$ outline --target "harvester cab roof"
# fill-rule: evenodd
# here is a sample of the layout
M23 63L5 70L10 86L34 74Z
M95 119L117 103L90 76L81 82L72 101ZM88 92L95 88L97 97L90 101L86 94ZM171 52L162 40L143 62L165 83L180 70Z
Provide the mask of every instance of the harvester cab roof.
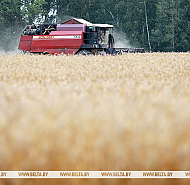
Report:
M87 44L95 44L100 47L107 47L108 43L108 38L110 33L111 35L113 32L113 27L112 25L100 24L95 24L91 26L87 26L86 28L86 32L84 32L84 43Z

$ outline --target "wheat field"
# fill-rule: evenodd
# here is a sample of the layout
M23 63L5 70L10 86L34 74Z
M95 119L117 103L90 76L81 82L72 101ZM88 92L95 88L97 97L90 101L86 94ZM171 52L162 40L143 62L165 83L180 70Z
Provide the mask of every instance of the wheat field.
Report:
M146 53L142 54L127 54L120 56L54 56L32 55L0 55L0 171L26 171L35 170L54 171L92 171L128 171L148 171L152 170L161 171L186 171L190 170L190 53ZM93 184L125 184L129 185L176 184L190 184L190 179L0 179L0 185L49 184L70 184L74 185Z

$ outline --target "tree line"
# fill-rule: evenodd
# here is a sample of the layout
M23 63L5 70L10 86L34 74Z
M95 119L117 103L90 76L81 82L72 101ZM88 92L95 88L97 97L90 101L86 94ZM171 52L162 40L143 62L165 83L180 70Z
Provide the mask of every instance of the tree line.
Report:
M143 47L147 51L151 51L155 52L159 51L164 52L176 51L183 52L190 51L190 0L1 0L0 5L0 23L1 27L0 32L0 48L6 51L9 51L18 47L18 41L23 28L28 24L37 23L60 23L72 17L81 18L85 19L93 23L102 23L113 24L116 29L125 33L127 39L133 47Z

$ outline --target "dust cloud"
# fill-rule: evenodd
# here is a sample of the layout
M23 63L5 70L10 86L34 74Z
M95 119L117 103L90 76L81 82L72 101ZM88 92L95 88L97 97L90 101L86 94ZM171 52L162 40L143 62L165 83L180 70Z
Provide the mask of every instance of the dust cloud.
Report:
M0 48L0 55L8 54L9 55L16 55L21 53L21 51L16 47L9 48L9 50L5 51L1 46Z
M60 15L58 16L56 16L56 24L59 24L64 22L70 19L74 18L74 17L67 15L61 15L63 16Z
M115 29L113 34L115 43L114 47L117 48L131 48L132 47L129 42L126 38L126 34L121 31L116 30Z
M0 45L0 55L2 55L6 53L2 48Z

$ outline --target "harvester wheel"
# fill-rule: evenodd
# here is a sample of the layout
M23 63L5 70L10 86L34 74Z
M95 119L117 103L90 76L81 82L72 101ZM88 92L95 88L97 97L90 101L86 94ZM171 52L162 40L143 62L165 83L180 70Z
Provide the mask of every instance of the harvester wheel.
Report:
M20 51L20 54L26 54L31 52L25 51Z
M82 55L87 56L92 55L92 53L90 51L86 50L82 50L78 52L78 55Z
M99 50L98 55L103 56L107 55L106 54L106 52L104 51L100 51Z

